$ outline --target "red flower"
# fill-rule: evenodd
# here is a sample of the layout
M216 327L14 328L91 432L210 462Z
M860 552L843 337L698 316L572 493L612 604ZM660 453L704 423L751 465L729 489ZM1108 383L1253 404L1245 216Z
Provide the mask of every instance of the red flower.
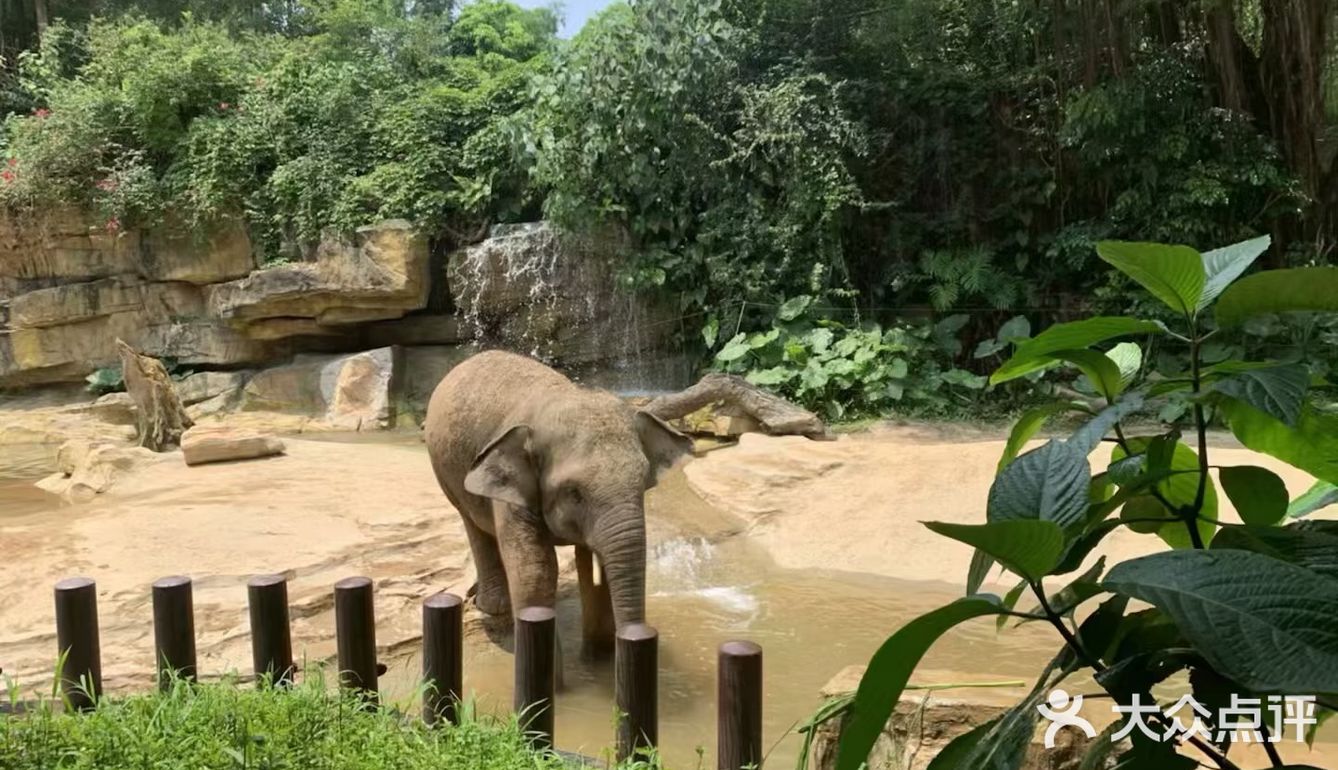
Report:
M34 111L33 115L41 119L44 119L50 116L51 112L48 108L39 108Z
M15 157L10 157L7 161L7 165L12 168L18 166L18 159Z
M13 172L6 170L0 173L0 178L6 183L10 183L15 179Z
M115 233L119 231L121 227L121 224L118 218L112 217L106 224L106 229L108 233Z

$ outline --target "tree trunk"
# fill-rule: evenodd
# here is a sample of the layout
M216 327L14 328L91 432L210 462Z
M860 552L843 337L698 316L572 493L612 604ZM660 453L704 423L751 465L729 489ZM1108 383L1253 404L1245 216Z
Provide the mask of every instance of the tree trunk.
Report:
M49 17L48 0L34 0L34 14L36 22L37 33L39 40L45 32L49 24Z
M816 439L827 437L825 424L816 415L774 395L760 389L738 376L712 372L694 385L680 392L657 397L642 409L663 420L673 420L687 415L713 403L724 402L730 408L741 412L754 419L767 433L775 435L801 435Z
M139 354L119 338L116 342L127 391L137 407L138 444L157 452L162 452L179 445L182 433L194 424L186 413L163 364L155 358Z

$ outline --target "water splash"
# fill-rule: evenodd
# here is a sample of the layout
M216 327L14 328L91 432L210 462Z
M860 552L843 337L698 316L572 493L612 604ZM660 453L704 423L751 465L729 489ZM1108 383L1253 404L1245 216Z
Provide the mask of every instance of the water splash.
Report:
M689 596L699 598L733 616L747 624L755 618L759 609L758 599L747 587L723 581L716 573L723 571L713 544L701 538L675 538L656 545L650 549L648 564L648 582L653 588L651 595L659 597Z

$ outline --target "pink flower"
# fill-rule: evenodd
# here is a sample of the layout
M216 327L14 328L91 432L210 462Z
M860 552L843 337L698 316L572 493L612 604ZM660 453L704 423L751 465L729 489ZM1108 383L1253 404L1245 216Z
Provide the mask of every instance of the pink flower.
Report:
M101 190L109 192L117 189L118 183L113 179L107 178L98 181L95 186Z
M121 227L121 224L118 218L112 217L106 224L106 229L108 233L115 233L119 231Z
M38 108L33 113L37 118L41 119L45 119L51 115L51 111L46 108Z
M230 104L227 102L220 102L218 106L222 110L227 110L230 108Z
M0 178L6 183L11 183L15 177L13 172L6 170L0 173Z
M18 159L15 157L10 157L7 161L7 165L11 168L17 167L18 163Z

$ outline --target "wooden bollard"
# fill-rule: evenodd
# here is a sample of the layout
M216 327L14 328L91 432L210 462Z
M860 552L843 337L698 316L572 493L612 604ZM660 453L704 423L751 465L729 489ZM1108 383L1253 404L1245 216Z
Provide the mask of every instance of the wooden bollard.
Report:
M337 652L340 682L342 686L359 691L369 699L376 699L378 678L372 580L366 577L350 577L339 581L334 588Z
M152 584L152 590L156 667L160 691L171 690L173 676L186 680L195 680L197 665L196 644L194 630L192 584L190 578L182 576L160 578Z
M620 629L616 635L615 658L615 699L618 715L616 757L619 762L633 755L637 748L652 748L658 741L658 633L653 627L643 624L633 624Z
M748 641L729 641L720 646L718 656L718 720L717 724L718 770L738 770L747 766L760 766L762 761L762 648L756 644Z
M535 747L551 747L553 738L556 640L555 610L545 607L525 607L516 612L515 625L515 662L514 709L523 721Z
M457 706L463 692L463 654L462 631L463 601L459 596L449 593L438 593L423 601L423 678L426 686L423 705L424 720L431 726L440 718L458 724Z
M286 579L281 575L266 575L252 578L248 583L248 600L253 652L253 665L258 682L263 682L267 674L272 683L276 685L292 683L294 668L289 621L287 586Z
M60 673L62 691L76 709L84 710L94 707L102 689L99 633L95 582L91 578L76 577L60 580L54 587L58 653L65 656Z

